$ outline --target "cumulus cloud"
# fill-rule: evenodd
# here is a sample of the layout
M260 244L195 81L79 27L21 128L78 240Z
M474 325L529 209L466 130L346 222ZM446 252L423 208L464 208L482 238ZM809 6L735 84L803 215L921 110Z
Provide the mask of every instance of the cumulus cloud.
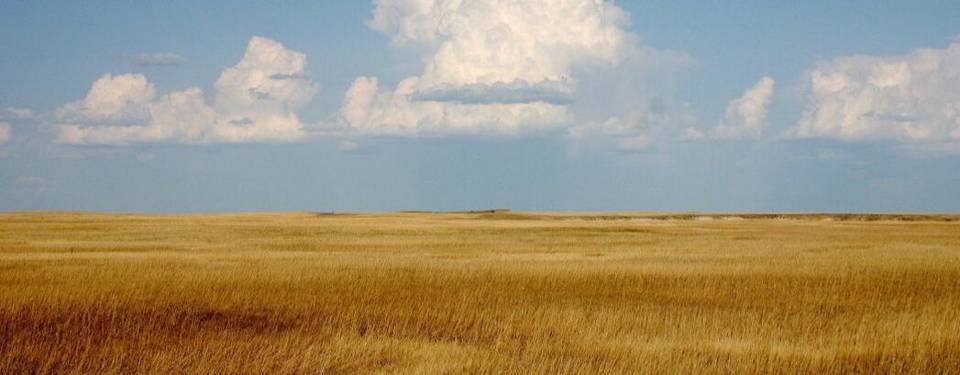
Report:
M786 133L790 136L804 138L820 137L847 140L890 140L903 142L913 148L960 150L960 40L943 49L919 49L903 56L884 57L866 56L849 56L821 62L805 76L807 104L800 122Z
M147 113L147 106L156 97L156 90L153 84L149 83L145 76L137 74L127 74L115 75L107 74L96 80L92 85L86 97L82 100L64 105L56 111L56 116L63 121L72 122L84 122L107 123L137 121L145 118Z
M0 145L7 143L11 139L12 128L10 124L6 122L0 122Z
M124 56L125 59L135 66L175 66L184 64L187 60L183 57L174 53L141 53L137 54Z
M126 145L136 143L147 143L169 141L178 141L186 143L202 143L214 141L213 132L224 125L218 120L216 111L204 102L203 94L200 89L194 88L168 94L148 104L147 123L142 125L116 126L97 125L93 126L73 125L61 125L58 140L63 143L74 144Z
M576 82L572 76L575 67L613 66L622 58L628 37L624 30L627 14L612 3L598 0L543 0L519 2L510 0L485 0L465 2L457 0L377 0L369 26L391 37L395 46L412 46L423 52L425 64L421 75L402 80L395 89L381 91L376 78L364 77L358 78L346 94L342 116L349 125L363 132L392 134L451 133L514 133L565 125L572 118L567 106L573 99Z
M763 129L767 114L767 108L771 100L775 82L771 77L763 77L740 97L730 102L727 107L724 119L718 126L711 131L711 135L716 138L727 139L756 138L762 135Z
M56 112L61 124L58 141L69 144L96 144L121 145L158 142L209 143L283 142L304 139L306 133L295 111L307 103L317 91L316 84L305 78L306 60L304 54L286 48L278 42L255 36L249 42L245 55L238 64L225 70L215 84L215 99L213 105L207 103L202 89L194 88L169 93L158 98L153 85L142 75L132 74L103 76L95 82L84 100L63 106Z
M520 2L509 0L488 0L467 2L456 0L378 0L369 26L392 37L396 44L417 43L431 51L423 74L418 82L419 87L432 87L445 84L453 85L507 83L519 80L534 83L552 80L561 81L569 77L572 65L583 62L609 63L620 57L626 36L623 26L627 19L626 13L611 3L600 0L576 0L570 1L544 0Z
M305 77L307 59L303 53L287 49L281 43L265 38L255 37L250 40L246 53L239 63L223 72L216 83L217 94L216 101L218 108L239 116L253 115L265 112L279 112L300 107L310 101L317 91L317 86Z

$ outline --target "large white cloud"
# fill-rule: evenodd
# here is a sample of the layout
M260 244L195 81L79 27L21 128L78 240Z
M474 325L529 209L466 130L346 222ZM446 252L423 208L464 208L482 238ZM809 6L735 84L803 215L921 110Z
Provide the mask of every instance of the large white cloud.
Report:
M56 112L61 124L58 141L70 144L107 144L118 145L157 142L208 143L283 142L304 139L306 133L295 111L307 103L317 91L316 85L305 77L307 63L304 54L286 48L277 41L255 36L249 42L245 55L239 63L223 72L215 85L216 91L214 105L207 104L201 89L195 88L170 93L156 98L154 86L142 75L106 75L97 80L84 100L63 106Z
M452 85L508 83L519 81L534 83L549 81L561 81L569 77L571 67L576 63L593 61L607 63L620 57L627 36L622 27L626 20L626 14L612 3L600 0L541 0L531 1L497 0L468 1L456 0L377 0L370 27L393 37L396 43L418 43L431 51L419 83L418 88Z
M727 139L754 138L762 135L768 107L774 90L774 80L769 77L763 77L740 97L730 102L727 107L724 119L710 134L716 138Z
M788 131L788 135L801 138L821 137L848 140L893 140L920 147L928 146L935 149L954 148L960 143L960 42L954 42L945 49L918 49L904 56L885 57L865 56L849 56L822 62L806 76L807 107L799 123Z
M381 91L375 78L360 77L346 95L342 115L348 124L362 132L396 134L441 133L514 133L526 130L565 125L572 118L567 107L577 84L572 75L576 67L616 64L623 56L629 37L624 29L627 19L625 12L609 2L598 0L547 0L525 1L501 0L378 0L368 26L392 37L394 44L400 46L413 45L424 53L425 67L420 75L402 80L394 90Z

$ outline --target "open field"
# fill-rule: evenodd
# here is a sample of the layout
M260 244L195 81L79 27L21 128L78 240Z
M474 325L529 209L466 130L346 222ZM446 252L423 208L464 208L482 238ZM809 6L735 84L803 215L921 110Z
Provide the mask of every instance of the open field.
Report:
M404 213L371 215L267 214L154 216L65 213L0 213L0 373L354 373L358 372L447 373L960 373L960 218L953 216L772 215L582 214L482 212L454 214Z

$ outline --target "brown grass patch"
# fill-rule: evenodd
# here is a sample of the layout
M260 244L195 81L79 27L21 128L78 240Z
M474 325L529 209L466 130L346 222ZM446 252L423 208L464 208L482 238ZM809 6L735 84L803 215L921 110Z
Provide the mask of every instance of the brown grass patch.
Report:
M692 214L570 214L497 212L462 213L184 215L180 216L61 213L16 213L0 215L0 373L705 373L957 373L960 366L960 225L950 216L841 216L720 215L705 221Z

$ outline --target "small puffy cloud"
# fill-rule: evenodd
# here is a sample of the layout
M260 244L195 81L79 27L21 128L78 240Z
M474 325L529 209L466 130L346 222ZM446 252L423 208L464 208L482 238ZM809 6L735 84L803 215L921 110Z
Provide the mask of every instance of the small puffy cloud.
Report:
M287 49L279 42L255 36L250 42L243 59L236 65L224 71L216 83L215 101L213 105L207 104L202 89L196 88L173 92L156 98L153 86L141 75L106 75L95 82L85 100L67 105L57 111L61 121L58 142L70 144L126 145L138 143L175 142L196 144L217 143L285 142L303 139L307 136L295 111L308 102L317 91L316 84L305 78L306 58L302 53ZM125 125L118 125L110 120L125 119Z
M807 104L803 115L798 124L786 133L790 136L800 138L830 138L846 140L890 140L902 142L912 149L955 150L960 147L960 40L943 49L919 49L903 56L884 57L866 56L849 56L821 62L805 76Z
M187 60L183 57L174 53L141 53L137 54L124 56L124 59L136 66L175 66L184 64Z
M0 122L0 145L7 143L11 138L12 128L10 124L6 122Z
M627 14L612 3L598 0L579 0L567 1L543 0L519 2L510 0L482 0L466 2L455 0L376 0L370 27L391 37L396 46L416 46L424 55L424 67L421 75L405 79L392 90L381 90L375 77L360 77L346 94L341 116L352 127L363 132L383 134L417 134L484 133L511 134L566 125L573 118L566 105L573 101L576 83L572 75L575 67L612 66L620 61L628 44L628 33L624 30Z
M116 75L106 74L95 81L83 100L67 104L57 110L56 115L61 121L76 122L127 122L141 120L146 117L146 109L148 105L156 96L155 86L149 82L145 76L138 74L126 74Z
M280 112L301 107L312 99L318 90L317 85L305 77L307 62L306 56L300 52L289 50L276 41L260 37L255 37L250 40L245 54L239 63L223 72L215 84L217 91L216 104L219 109L236 117L251 116L267 112Z
M771 77L764 77L746 91L741 97L730 102L727 107L724 119L719 125L711 131L711 135L716 138L727 139L755 138L762 135L763 129L767 114L767 108L771 100L775 82Z

